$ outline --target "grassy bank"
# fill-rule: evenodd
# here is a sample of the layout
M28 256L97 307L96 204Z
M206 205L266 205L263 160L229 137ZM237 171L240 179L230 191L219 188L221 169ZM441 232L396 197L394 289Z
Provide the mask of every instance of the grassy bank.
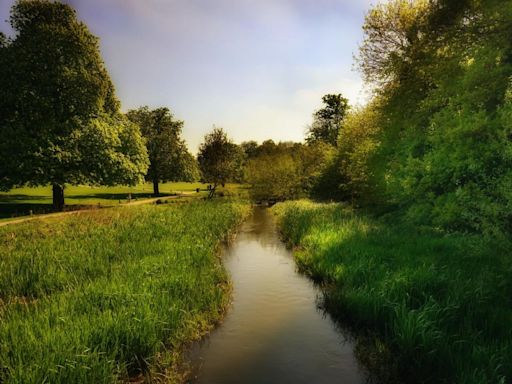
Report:
M175 374L170 366L178 360L180 347L184 342L198 337L218 321L229 298L229 286L225 272L217 255L218 245L236 226L248 211L247 206L229 201L198 202L101 210L63 218L32 222L0 228L0 383L110 383L136 376L152 375L153 382Z
M298 263L307 273L326 283L326 306L359 330L374 332L384 343L375 342L372 352L389 366L382 369L381 373L395 370L404 382L447 383L510 383L512 379L512 265L509 246L490 243L468 235L447 235L385 223L359 215L339 204L319 204L306 201L280 203L273 208L285 238L298 249L295 253Z

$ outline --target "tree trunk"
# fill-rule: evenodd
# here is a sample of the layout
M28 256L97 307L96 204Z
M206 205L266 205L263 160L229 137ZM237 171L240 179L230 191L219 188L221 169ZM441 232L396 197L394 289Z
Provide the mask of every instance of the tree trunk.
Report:
M56 211L63 211L65 202L64 199L64 187L61 185L57 184L53 184L53 209Z
M208 197L209 199L213 198L214 194L215 194L215 190L217 186L217 185L215 182L212 187L210 189Z
M154 196L158 196L160 195L159 188L159 183L158 179L154 178L156 179L153 179L153 184Z

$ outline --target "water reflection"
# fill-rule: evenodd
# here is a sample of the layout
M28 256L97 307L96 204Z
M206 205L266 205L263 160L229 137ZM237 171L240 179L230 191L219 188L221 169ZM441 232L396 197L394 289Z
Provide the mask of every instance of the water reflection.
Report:
M272 218L265 208L256 208L250 220L245 223L235 241L225 252L225 264L230 273L234 286L233 304L223 324L191 353L196 377L192 382L214 384L245 383L365 383L365 377L358 365L353 353L353 345L316 306L316 300L319 293L310 280L296 272L295 265L291 255L279 238Z

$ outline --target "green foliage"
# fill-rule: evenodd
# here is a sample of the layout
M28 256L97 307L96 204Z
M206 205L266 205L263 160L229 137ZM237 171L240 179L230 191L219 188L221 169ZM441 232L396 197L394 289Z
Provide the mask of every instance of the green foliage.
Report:
M113 86L99 54L98 39L90 33L85 25L77 20L74 10L70 6L59 3L35 0L17 2L12 9L10 21L16 35L11 41L2 40L0 59L0 134L2 138L0 146L0 187L6 189L26 184L37 185L53 184L62 192L65 183L135 183L141 180L147 168L147 156L139 130L118 115L119 102L115 99Z
M302 191L301 178L299 174L298 164L290 153L278 153L273 155L263 155L249 161L246 170L246 180L251 186L250 194L253 200L258 201L266 200L271 201L278 201L300 197Z
M249 141L241 142L240 146L243 152L246 159L250 159L256 156L257 155L259 146L257 142L253 140Z
M212 183L212 187L210 197L212 197L218 185L223 185L230 181L235 180L240 173L240 169L242 162L243 154L241 149L229 139L222 128L214 128L211 133L205 134L204 141L199 147L198 161L204 182Z
M217 256L218 244L232 231L248 212L248 206L226 201L219 201L112 209L0 228L0 366L0 383L125 383L142 371L148 382L158 377L172 381L175 367L183 344L201 336L219 320L225 307L229 302L229 285L227 276Z
M311 191L322 171L333 155L334 149L329 145L321 142L310 145L282 143L270 145L268 141L264 143L254 151L259 154L252 157L246 165L246 182L251 185L250 195L255 201L279 201L306 196Z
M313 116L314 120L312 125L308 129L306 140L309 144L320 142L336 146L339 133L348 110L349 110L348 99L344 98L341 94L327 94L322 97L322 100L325 105L324 107L316 111Z
M146 180L154 182L155 188L155 194L158 194L158 183L172 181L193 181L198 179L198 168L197 163L193 156L190 154L184 141L181 137L184 121L176 120L168 108L158 108L151 111L147 106L134 110L128 111L127 116L130 121L140 126L142 134L145 139L150 163L146 176Z
M314 196L326 198L334 197L364 206L399 207L407 220L449 230L481 233L494 237L506 237L510 234L512 218L510 214L510 111L511 107L512 49L509 32L512 28L512 1L456 1L393 0L376 6L367 14L363 28L365 35L358 59L361 70L374 92L372 101L364 108L349 113L343 121L337 142L338 153L319 179Z
M294 255L301 268L313 277L326 283L325 305L337 315L344 318L355 327L374 332L385 342L392 358L381 371L385 373L389 382L472 384L509 382L512 377L512 332L509 324L512 317L510 298L512 294L512 263L510 259L510 242L488 242L475 235L446 235L358 215L352 210L342 204L319 204L306 201L279 203L273 209L283 234L288 241L299 249ZM394 377L389 375L394 366Z
M338 199L350 201L355 204L366 204L375 203L377 199L375 191L374 159L379 146L379 138L380 128L379 115L374 101L365 107L353 110L349 112L339 133L337 153L328 166L325 167L313 190L313 196L323 199Z

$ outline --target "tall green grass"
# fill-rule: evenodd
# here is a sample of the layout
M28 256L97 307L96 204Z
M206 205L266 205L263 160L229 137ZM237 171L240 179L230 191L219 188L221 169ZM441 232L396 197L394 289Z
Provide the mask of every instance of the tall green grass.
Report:
M340 204L321 204L305 201L279 203L273 209L285 238L296 248L295 255L300 266L313 277L326 283L326 304L334 313L360 330L370 330L385 341L388 361L396 367L401 381L415 383L458 383L463 384L512 383L512 262L510 244L493 244L474 236L441 234L430 230L409 228L359 215Z
M0 383L110 383L136 376L145 376L154 381L175 379L175 372L170 367L178 361L180 345L205 333L220 318L229 298L229 283L217 253L220 242L228 236L247 213L247 205L226 201L202 202L101 210L63 218L32 222L0 228Z

